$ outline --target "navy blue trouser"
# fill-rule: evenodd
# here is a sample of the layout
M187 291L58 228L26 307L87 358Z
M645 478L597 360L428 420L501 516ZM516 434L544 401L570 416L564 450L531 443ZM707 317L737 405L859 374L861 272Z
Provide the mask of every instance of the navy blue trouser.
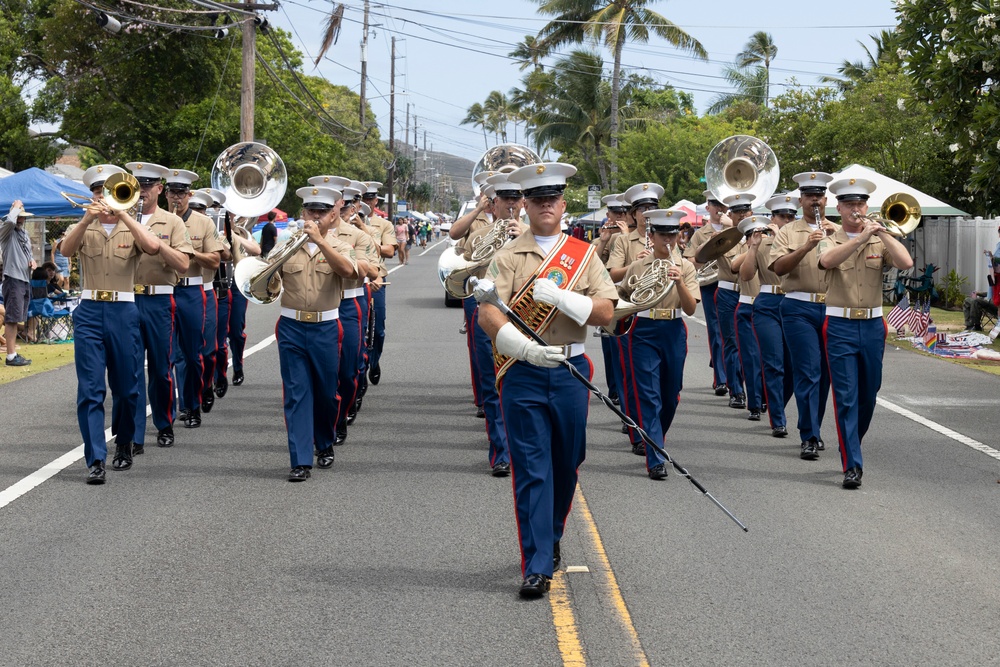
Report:
M284 415L287 432L291 467L312 466L314 452L332 448L334 440L334 422L338 409L337 383L329 381L338 375L340 341L342 335L339 319L316 323L299 322L291 318L279 317L275 327L284 399Z
M516 362L507 371L500 382L500 398L510 451L515 511L522 558L522 575L541 574L551 577L553 572L553 544L561 540L577 482L579 468L586 456L586 421L589 393L584 385L574 378L565 367L542 368L523 362ZM569 360L585 377L592 378L593 368L587 355L578 355Z
M200 409L201 403L203 368L202 354L206 304L206 296L201 284L191 286L176 286L174 296L176 307L176 327L174 368L178 390L178 402L180 409L194 410Z
M202 388L209 390L214 386L217 346L218 304L218 299L214 290L207 290L205 294L205 318L203 332L203 342L202 353L203 365Z
M615 367L617 362L617 358L611 336L602 334L601 339L602 351L604 363L605 378L609 396L616 397L620 396L618 383L615 372Z
M368 368L369 358L368 350L366 345L370 314L370 308L371 292L370 284L366 283L363 288L363 294L358 299L361 317L361 341L359 353L359 374L360 382L364 384L366 372Z
M822 330L825 319L825 305L793 299L785 295L780 306L780 312L783 332L791 355L794 391L798 413L798 428L802 441L821 438L821 429L830 387L829 370L825 360L825 346Z
M715 297L718 286L718 282L700 287L701 301L706 322L710 355L710 364L713 369L713 388L727 383L727 376L724 358L724 345L719 323Z
M378 365L384 348L386 334L385 330L386 310L386 293L387 287L383 286L381 289L372 293L374 316L375 316L374 335L374 344L373 349L370 353L369 366L374 367Z
M229 325L230 309L232 297L231 292L235 291L235 287L228 290L218 289L217 304L217 318L216 335L215 372L212 384L218 384L228 371L228 353L227 340L229 332Z
M245 296L237 288L230 288L229 330L229 346L233 362L234 372L243 370L244 353L246 338L245 330L246 314L248 302Z
M784 296L779 294L761 293L755 300L753 306L753 326L760 351L765 395L771 429L786 425L785 407L794 393L790 352L783 335L779 310Z
M174 389L172 377L175 303L173 295L136 295L135 301L139 314L141 345L137 353L136 372L139 384L138 408L135 412L135 427L134 442L143 446L146 423L145 406L148 398L153 424L158 431L173 425L174 418ZM148 387L144 374L148 379Z
M353 404L357 393L363 337L361 314L361 297L343 299L338 308L342 334L340 345L337 391L340 398L339 410L337 414L336 427L344 431L347 427L346 421L348 412Z
M764 396L760 352L756 338L753 331L753 304L739 303L735 314L737 338L741 367L745 375L745 381L748 410L761 410Z
M630 333L632 356L635 366L642 371L633 375L638 397L638 412L634 420L654 439L659 438L661 444L665 442L666 435L672 423L680 400L687 349L687 329L683 319L667 320L656 320L639 317ZM666 462L663 456L650 447L646 447L646 460L647 470Z
M736 291L727 289L716 289L715 301L724 351L723 355L726 375L730 396L733 396L744 393L744 380L743 371L740 361L736 330L735 313L739 296Z
M618 348L619 360L620 386L621 390L620 399L620 406L625 414L638 424L639 405L638 400L638 387L635 381L637 371L632 357L631 346L631 330L630 333L616 337L615 342ZM630 442L634 445L642 441L635 429L628 428ZM637 372L644 372L643 368L639 367Z
M473 314L473 319L477 364L480 371L480 380L479 393L485 414L486 429L489 442L489 465L494 466L502 462L509 462L508 445L504 422L500 405L499 394L496 388L496 375L492 344L489 337L478 324L478 307Z
M473 315L478 306L474 297L470 296L463 300L463 307L465 319L467 342L469 352L471 379L474 398L474 404L478 407L482 405L482 401L479 392L479 388L481 384L477 357L475 349L475 341Z
M139 409L139 376L136 370L136 363L141 351L138 308L131 302L101 302L84 299L73 313L75 366L78 383L77 402L77 417L83 439L86 464L89 468L97 460L105 461L107 453L104 404L108 385L112 392L113 404L111 429L117 444L127 444L133 441L136 427L136 413ZM143 402L142 409L144 423L145 411Z
M882 379L882 366L887 328L883 318L856 320L827 316L823 331L832 387L841 457L844 471L854 467L863 468L861 443L871 424Z

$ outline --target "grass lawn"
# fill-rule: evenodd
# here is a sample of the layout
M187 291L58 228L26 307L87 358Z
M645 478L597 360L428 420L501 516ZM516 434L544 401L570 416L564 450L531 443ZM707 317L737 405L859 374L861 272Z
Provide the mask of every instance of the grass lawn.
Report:
M74 363L74 347L71 341L55 344L26 344L21 340L17 352L32 361L32 365L21 367L8 367L0 362L0 384L2 384L66 365Z
M897 345L900 349L905 350L944 361L987 372L996 375L1000 375L1000 361L994 361L974 359L954 359L931 354L914 349L908 342L898 340L895 333L890 333L888 341ZM960 332L965 330L963 310L952 311L932 307L930 312L931 320L939 332ZM990 347L1000 353L1000 336ZM886 316L891 309L891 306L886 306L882 308Z

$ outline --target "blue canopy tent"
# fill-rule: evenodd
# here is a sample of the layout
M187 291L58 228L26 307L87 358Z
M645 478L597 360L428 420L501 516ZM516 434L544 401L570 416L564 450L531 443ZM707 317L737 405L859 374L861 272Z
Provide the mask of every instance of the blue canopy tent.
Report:
M38 168L30 168L10 176L0 179L0 215L6 215L14 200L22 200L25 210L39 217L82 217L83 209L73 207L59 194L63 191L88 197L92 196L89 190L81 184L65 178L54 176Z

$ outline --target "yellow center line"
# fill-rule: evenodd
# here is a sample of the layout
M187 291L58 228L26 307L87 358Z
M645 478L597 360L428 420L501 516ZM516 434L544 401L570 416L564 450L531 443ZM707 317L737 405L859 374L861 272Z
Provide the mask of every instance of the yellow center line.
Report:
M586 655L580 640L576 619L566 585L566 572L556 570L554 574L549 595L549 600L552 611L558 646L562 659L563 666L582 667L587 666Z

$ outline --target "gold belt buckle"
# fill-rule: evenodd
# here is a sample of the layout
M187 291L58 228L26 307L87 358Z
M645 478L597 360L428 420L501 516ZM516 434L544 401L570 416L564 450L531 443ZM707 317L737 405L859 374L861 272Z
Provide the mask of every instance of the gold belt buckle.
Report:
M673 311L669 309L652 309L650 312L651 319L656 320L673 320Z
M297 313L299 321L306 322L318 322L319 320L318 315L320 314L318 312L308 311L299 311Z
M853 308L849 310L849 319L867 319L869 313L869 309L863 308Z
M821 304L825 303L826 296L825 292L824 294L815 294L814 301Z
M115 300L113 291L103 290L97 290L94 294L95 300L105 302L112 302Z
M151 286L136 284L133 290L134 294L141 295L149 295L153 292Z

